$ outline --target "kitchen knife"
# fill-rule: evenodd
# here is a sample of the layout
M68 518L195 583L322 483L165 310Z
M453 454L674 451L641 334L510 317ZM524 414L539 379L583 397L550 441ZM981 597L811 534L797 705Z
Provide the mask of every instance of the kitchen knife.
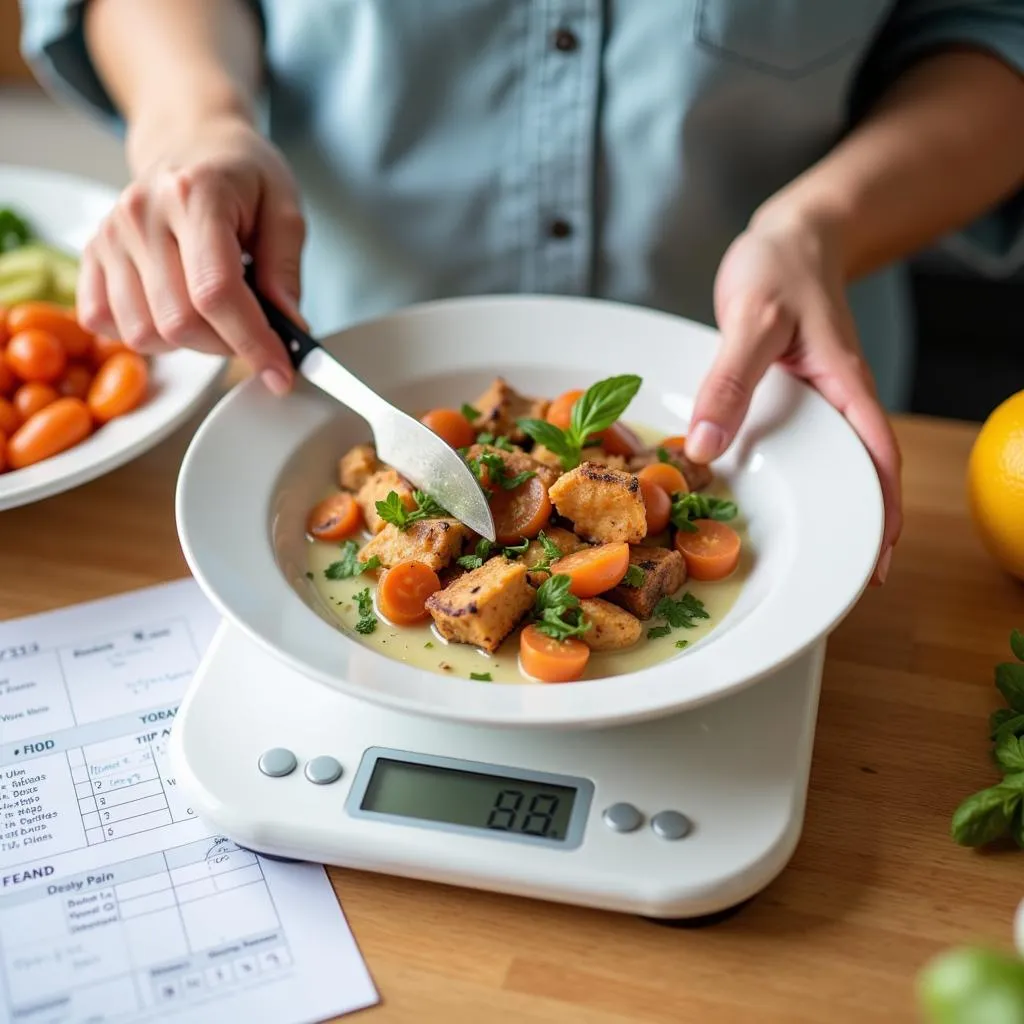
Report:
M297 373L366 420L372 431L378 458L436 501L452 516L491 542L495 541L495 526L486 495L476 477L459 454L428 427L386 401L348 370L261 293L255 284L252 263L246 266L246 279L273 330L281 337L291 362Z

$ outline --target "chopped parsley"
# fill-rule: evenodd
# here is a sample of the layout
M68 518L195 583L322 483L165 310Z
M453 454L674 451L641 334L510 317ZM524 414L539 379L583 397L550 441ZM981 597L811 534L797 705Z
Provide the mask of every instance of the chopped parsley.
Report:
M470 673L470 679L474 681L489 682L493 681L491 673L487 672L483 673Z
M365 561L360 561L358 557L358 544L353 540L348 540L341 547L342 556L339 560L331 563L324 571L325 577L329 580L339 580L351 578L364 572L371 571L380 567L380 558L375 555Z
M659 462L672 464L672 456L666 448L659 446L656 450L656 454Z
M518 487L536 475L536 471L526 470L510 476L508 467L503 457L495 452L484 452L477 458L467 460L476 477L482 481L483 475L483 468L487 467L489 483L505 490L512 490Z
M710 617L704 606L703 602L687 591L678 599L664 597L656 604L652 616L663 619L673 628L694 628L697 624L697 620L704 620Z
M639 565L632 564L628 568L626 573L622 581L624 585L635 588L639 588L643 585L646 575L645 570Z
M523 538L517 545L506 545L502 550L502 554L507 558L513 559L525 553L531 544L530 540Z
M424 643L424 648L427 649L432 649L434 645L432 641L428 641Z
M358 633L365 635L373 633L376 628L378 620L374 611L373 601L368 587L352 596L357 605L359 617L355 628Z
M485 445L489 445L508 452L513 452L515 449L509 438L504 435L495 435L491 433L481 433L477 439L477 443Z
M697 528L690 520L697 519L712 519L726 522L736 517L738 510L734 502L696 492L677 494L673 499L670 519L675 528L696 533Z
M550 577L538 588L533 615L538 631L558 641L581 636L591 627L591 623L584 618L578 597L570 593L571 578L567 575L557 574Z
M464 555L456 559L456 564L461 567L471 571L480 568L483 564L490 556L495 545L484 537L477 543L474 554Z
M420 490L414 490L413 495L414 509L408 509L396 491L390 491L384 501L376 501L376 510L381 519L403 531L415 522L426 519L447 516L446 510L431 497Z
M689 645L689 641L684 639L680 639L675 642L675 647L681 649L685 648Z
M665 625L662 625L649 628L646 635L649 640L660 638L669 635L671 632L671 627Z
M471 423L480 417L480 412L473 406L467 403L463 403L460 410L463 416Z

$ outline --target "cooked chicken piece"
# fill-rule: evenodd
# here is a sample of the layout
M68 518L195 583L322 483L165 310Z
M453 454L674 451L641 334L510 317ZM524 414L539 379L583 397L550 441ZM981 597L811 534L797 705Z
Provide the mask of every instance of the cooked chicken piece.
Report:
M537 444L530 451L530 457L539 462L554 469L560 476L563 471L561 460L557 454L543 445Z
M580 605L585 619L591 623L591 627L580 638L593 650L598 651L622 649L633 645L640 637L642 630L641 622L633 614L605 600L598 598L582 599Z
M607 600L625 609L641 620L648 620L652 615L655 607L662 597L674 595L686 581L686 568L682 555L674 549L640 546L630 548L630 565L639 567L644 573L642 582L636 587L621 583L605 595Z
M676 444L665 450L669 456L670 463L674 465L683 473L690 491L700 491L710 483L712 478L712 471L708 466L695 464L685 456L681 447ZM657 447L632 457L629 461L629 470L636 473L645 466L659 461Z
M339 460L338 469L339 482L342 489L354 492L359 491L370 477L385 467L378 460L373 446L364 444L354 446Z
M510 387L504 379L499 377L495 379L485 392L470 404L481 414L472 424L478 432L488 432L497 436L504 435L514 442L524 440L525 436L515 422L521 418L543 419L550 403L546 400L523 396Z
M426 606L441 636L452 642L471 644L493 653L513 630L534 603L535 592L528 582L526 566L497 555L479 568L465 573L443 590L436 592L427 599Z
M473 535L471 529L451 517L420 520L409 525L404 531L389 523L364 546L359 555L360 561L367 561L374 556L379 558L382 566L388 568L406 559L417 559L436 571L446 568L462 554L465 544Z
M609 453L598 447L589 447L582 450L582 459L598 465L623 471L628 471L628 461L625 456Z
M549 466L536 460L520 449L509 451L489 445L474 444L466 452L467 459L478 459L484 454L495 455L501 458L505 466L507 477L513 477L522 472L534 472L547 488L559 477L560 473Z
M646 512L639 481L631 474L586 462L560 477L551 487L549 493L559 515L571 521L577 534L585 540L601 543L622 542L635 543L643 539L647 532Z
M415 505L411 488L394 469L383 469L369 476L356 494L356 501L362 511L367 527L371 533L378 534L385 525L385 521L381 519L376 510L376 501L384 501L390 492L395 491L402 500L404 505L411 510Z
M545 529L545 536L557 546L560 552L560 558L589 546L571 531L556 526ZM520 560L529 568L548 560L543 545L539 539L535 539L530 543ZM550 574L545 572L529 572L529 581L534 586L540 586Z

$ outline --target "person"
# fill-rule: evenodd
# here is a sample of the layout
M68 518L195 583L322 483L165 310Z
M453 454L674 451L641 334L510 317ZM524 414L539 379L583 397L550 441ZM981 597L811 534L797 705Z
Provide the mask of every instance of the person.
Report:
M84 254L77 295L84 324L150 354L178 346L240 354L275 392L287 392L293 379L284 351L243 282L242 255L252 256L263 292L320 334L419 300L477 293L536 292L599 296L660 309L719 326L722 342L696 399L687 445L691 458L707 463L725 451L743 420L754 386L775 361L809 382L849 420L876 462L887 510L874 583L884 581L901 527L900 452L886 414L905 405L913 351L903 259L948 235L985 267L1012 267L1020 257L1024 196L1024 2L1014 0L339 0L23 0L23 52L41 81L123 131L132 181Z

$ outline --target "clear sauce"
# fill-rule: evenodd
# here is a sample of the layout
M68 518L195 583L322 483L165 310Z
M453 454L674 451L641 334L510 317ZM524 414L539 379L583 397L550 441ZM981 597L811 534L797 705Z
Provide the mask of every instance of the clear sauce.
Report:
M378 622L372 634L361 634L354 629L359 618L355 595L367 587L373 596L377 585L374 572L344 580L329 580L324 571L339 558L339 544L309 540L308 571L318 595L349 638L388 657L419 668L467 679L474 675L489 674L493 683L531 684L535 681L521 673L518 662L519 632L518 627L493 655L466 644L449 643L438 635L429 619L423 625L395 627L385 620L374 606ZM614 651L592 652L582 679L591 679L628 674L686 653L688 647L714 630L732 608L748 576L753 557L742 509L729 525L739 533L742 544L740 561L735 571L725 580L707 582L688 580L674 597L688 592L701 601L710 617L696 621L692 628L675 628L667 636L647 639L648 628L663 624L661 619L646 621L640 638L632 647ZM702 492L734 501L731 492L716 479ZM362 546L369 538L369 534L354 539ZM638 431L643 436L651 431Z

